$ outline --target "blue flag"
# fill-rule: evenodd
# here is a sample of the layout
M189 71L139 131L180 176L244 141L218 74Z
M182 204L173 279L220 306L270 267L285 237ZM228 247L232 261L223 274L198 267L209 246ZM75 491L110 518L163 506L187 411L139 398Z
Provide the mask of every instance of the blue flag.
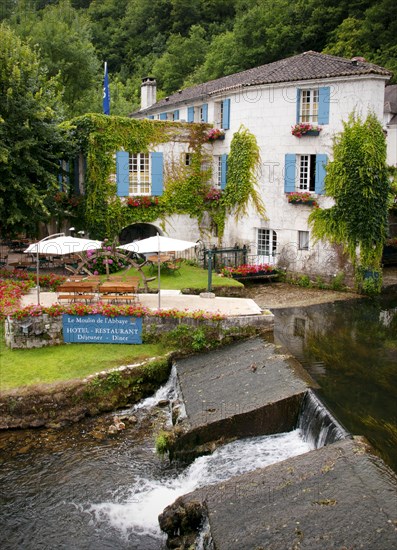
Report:
M109 82L107 66L107 62L105 62L104 76L103 95L103 113L107 115L110 115L110 99Z

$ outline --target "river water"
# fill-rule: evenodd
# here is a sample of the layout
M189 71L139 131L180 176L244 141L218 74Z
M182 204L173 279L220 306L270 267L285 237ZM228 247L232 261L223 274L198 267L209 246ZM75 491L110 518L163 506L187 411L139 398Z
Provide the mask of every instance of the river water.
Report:
M173 465L155 455L154 434L160 425L169 423L169 413L155 404L171 392L161 389L155 398L150 398L133 410L138 423L116 436L107 436L104 430L112 421L112 417L103 416L98 420L91 419L62 430L13 431L0 437L3 441L2 463L0 473L0 503L1 507L0 546L2 550L21 549L27 550L48 549L128 549L151 550L165 549L165 536L160 531L157 518L166 506L174 502L176 498L193 490L309 451L313 446L304 440L299 429L283 434L244 439L219 447L212 455L198 458L188 467ZM3 445L6 437L9 445Z
M385 461L397 474L397 295L375 299L357 299L297 308L274 309L275 321L274 339L288 349L303 365L320 387L319 394L327 406L350 433L365 436L380 454ZM255 291L257 303L265 303L266 291L263 285Z
M148 550L165 548L165 541L157 525L157 514L179 496L199 487L305 452L310 449L298 430L285 434L243 440L220 448L210 457L201 457L187 468L170 464L155 454L153 434L170 419L166 411L155 406L158 400L169 395L169 388L165 388L153 399L147 401L134 411L138 421L116 436L106 436L106 427L113 422L111 416L90 419L61 430L25 430L0 433L0 504L1 508L0 543L2 550L20 549L131 549ZM320 386L319 393L334 414L351 433L365 435L378 450L389 465L397 470L397 297L374 300L352 300L323 305L275 310L275 341L288 348L303 364ZM262 285L255 290L257 303L265 301L266 290Z

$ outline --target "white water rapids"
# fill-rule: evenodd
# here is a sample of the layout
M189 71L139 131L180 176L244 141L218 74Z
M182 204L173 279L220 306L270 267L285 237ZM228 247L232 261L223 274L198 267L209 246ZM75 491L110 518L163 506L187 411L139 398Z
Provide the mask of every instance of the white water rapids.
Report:
M286 459L310 451L313 447L302 439L301 431L299 429L286 433L242 439L218 448L212 455L199 457L181 473L169 471L167 476L160 479L154 479L139 477L122 497L115 495L115 500L93 504L88 509L97 523L106 522L118 530L121 535L127 539L131 533L164 539L158 524L158 515L179 497L198 488L223 481L233 477ZM152 397L143 402L134 409L151 408L162 399L172 399L176 397L175 383L176 377L174 371L169 382Z

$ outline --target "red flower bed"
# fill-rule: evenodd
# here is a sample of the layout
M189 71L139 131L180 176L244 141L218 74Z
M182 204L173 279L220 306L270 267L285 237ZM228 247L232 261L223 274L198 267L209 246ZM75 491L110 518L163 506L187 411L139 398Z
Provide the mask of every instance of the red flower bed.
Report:
M256 264L258 265L243 264L236 268L228 267L224 267L221 272L224 276L228 277L239 276L243 277L246 276L264 274L274 272L277 270L273 265L269 264Z

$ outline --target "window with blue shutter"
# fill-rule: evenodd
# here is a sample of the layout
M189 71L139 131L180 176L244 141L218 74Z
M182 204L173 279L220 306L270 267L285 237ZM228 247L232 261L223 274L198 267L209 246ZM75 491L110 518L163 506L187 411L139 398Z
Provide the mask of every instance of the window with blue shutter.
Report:
M146 118L150 119L154 119L154 115L150 115Z
M167 113L160 113L160 120L167 120Z
M201 108L201 122L207 123L208 121L208 104L203 104Z
M124 151L118 151L116 154L116 175L117 191L117 195L124 197L129 195L129 153Z
M175 121L179 120L180 116L179 114L179 110L175 110L173 114L173 120Z
M151 162L151 179L152 185L151 194L154 196L159 196L163 194L163 152L153 152L150 154Z
M189 123L194 122L194 107L188 107L187 114L187 122Z
M222 154L221 157L221 164L220 169L221 167L220 181L220 185L222 190L225 189L227 181L227 165L228 155L226 154Z
M319 94L318 117L318 124L323 125L329 124L330 104L330 87L320 87L319 90Z
M296 110L296 122L299 123L304 122L322 125L329 124L330 104L330 87L321 87L317 89L297 89Z
M284 192L286 193L295 192L296 165L296 154L285 154L284 178Z
M225 100L222 103L222 116L221 125L222 129L227 130L230 128L230 98Z
M316 157L316 163L315 186L315 192L318 194L324 194L324 183L326 172L326 166L328 159L327 154L317 154Z
M296 108L296 123L299 123L300 121L301 100L301 91L298 87L297 91Z

